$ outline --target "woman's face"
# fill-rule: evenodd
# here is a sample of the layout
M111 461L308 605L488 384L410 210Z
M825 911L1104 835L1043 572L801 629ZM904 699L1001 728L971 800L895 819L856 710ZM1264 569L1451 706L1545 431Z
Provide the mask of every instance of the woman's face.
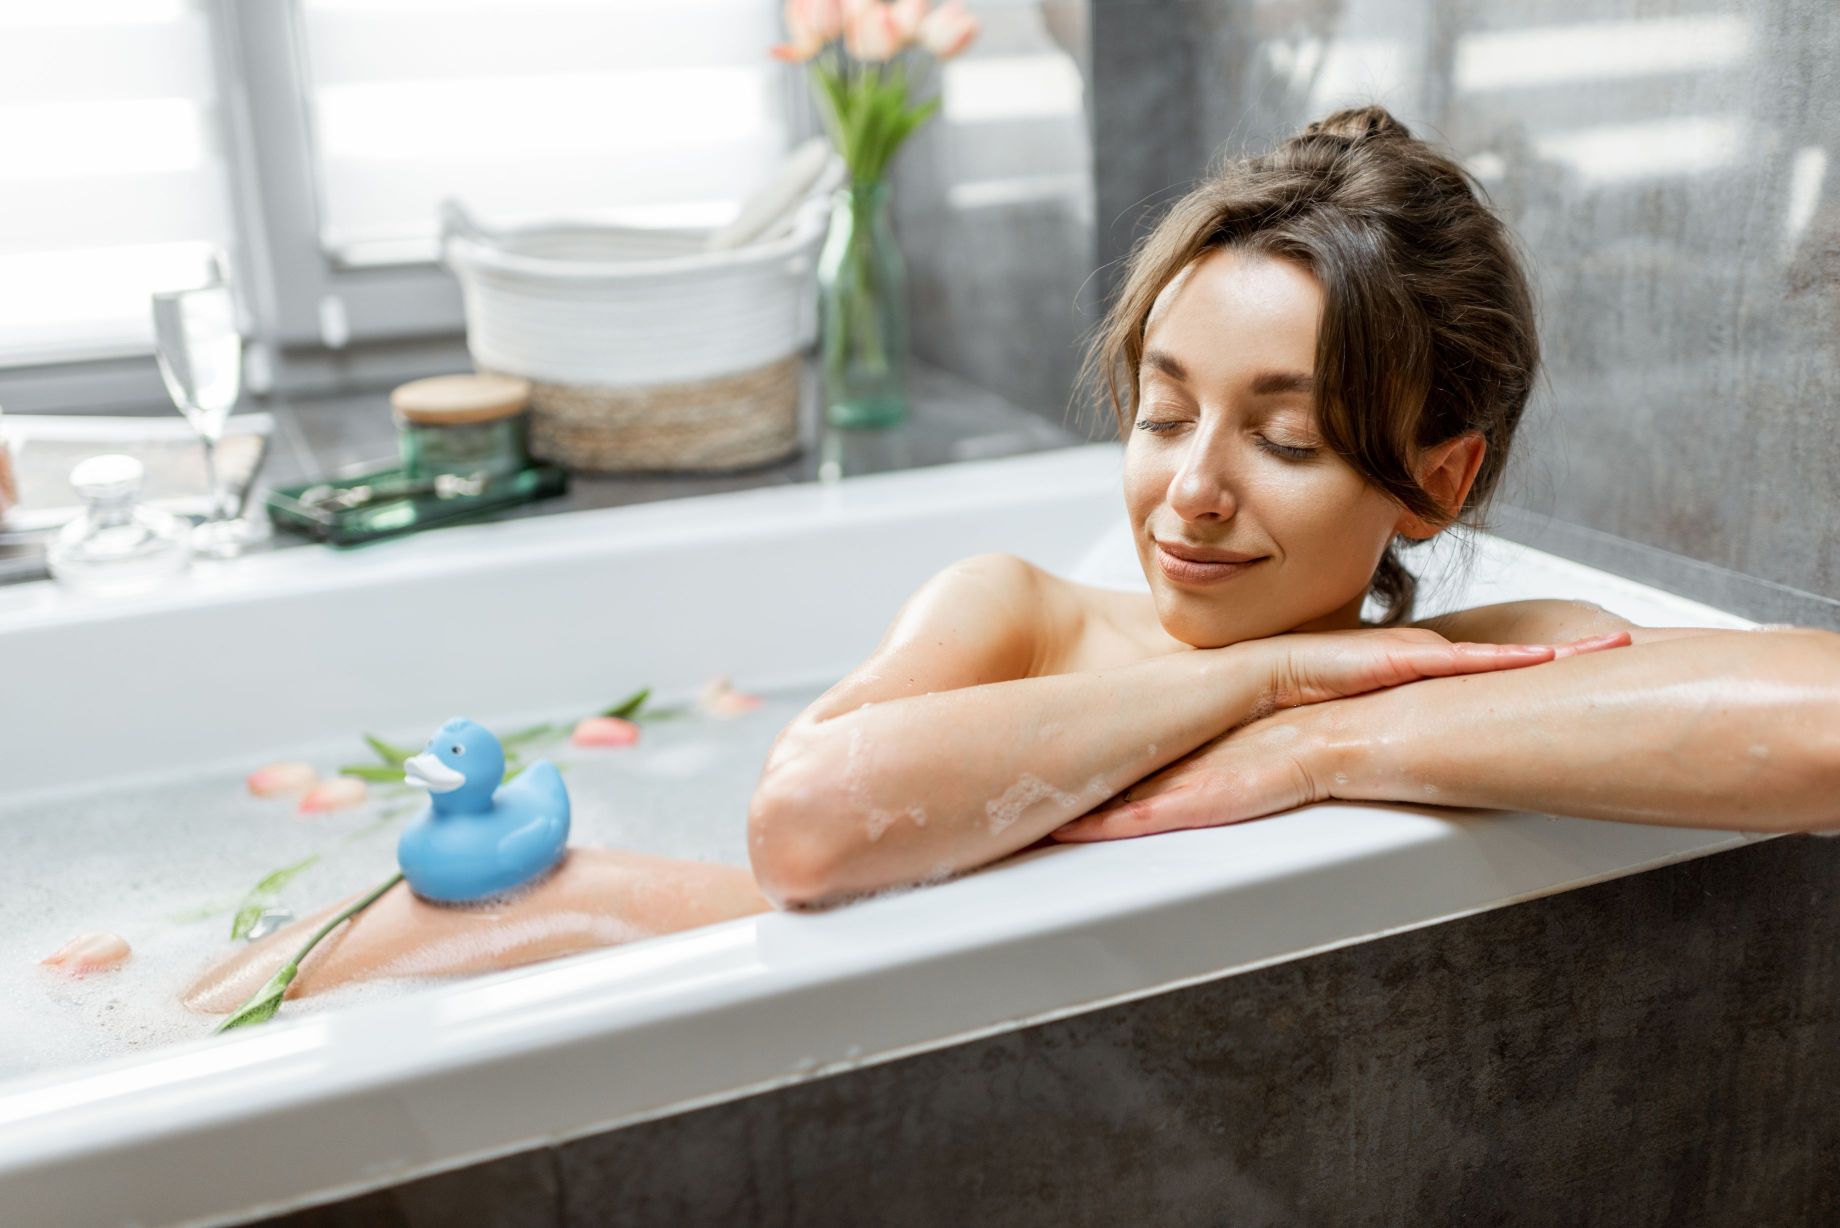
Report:
M1328 450L1316 426L1311 388L1323 295L1314 275L1294 261L1218 248L1195 261L1165 289L1150 313L1139 383L1138 415L1126 434L1124 493L1138 551L1165 632L1189 646L1214 647L1295 630L1358 628L1366 588L1393 532L1427 536L1420 523ZM1188 564L1173 556L1225 552L1257 558L1237 568Z

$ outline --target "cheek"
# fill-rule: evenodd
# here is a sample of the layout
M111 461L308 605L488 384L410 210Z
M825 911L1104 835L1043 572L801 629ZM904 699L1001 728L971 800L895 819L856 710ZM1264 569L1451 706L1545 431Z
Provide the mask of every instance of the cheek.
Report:
M1395 516L1390 502L1370 489L1356 474L1336 474L1312 484L1305 497L1294 502L1295 514L1290 520L1294 551L1336 557L1356 558L1369 540L1383 540Z
M1135 516L1142 517L1161 503L1167 491L1170 478L1165 465L1146 450L1127 448L1123 469L1123 495L1127 507Z

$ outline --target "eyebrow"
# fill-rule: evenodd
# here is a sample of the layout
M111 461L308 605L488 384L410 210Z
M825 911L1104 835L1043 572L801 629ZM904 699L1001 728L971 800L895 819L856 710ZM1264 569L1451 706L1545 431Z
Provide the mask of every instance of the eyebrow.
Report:
M1313 394L1316 385L1312 375L1296 371L1263 370L1254 374L1249 387L1253 395L1275 395L1289 393ZM1180 382L1187 383L1190 377L1187 369L1172 355L1164 351L1152 349L1144 353L1140 367L1150 367Z

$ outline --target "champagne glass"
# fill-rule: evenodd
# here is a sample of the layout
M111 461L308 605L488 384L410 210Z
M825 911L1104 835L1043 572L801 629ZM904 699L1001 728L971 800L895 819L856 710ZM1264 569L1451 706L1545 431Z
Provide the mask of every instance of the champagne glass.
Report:
M186 288L155 292L152 298L156 359L169 396L198 433L203 444L210 503L209 513L191 534L195 552L221 558L235 557L248 545L267 536L265 526L237 516L217 466L217 447L241 388L242 342L237 326L236 307L221 253L211 252L201 283Z

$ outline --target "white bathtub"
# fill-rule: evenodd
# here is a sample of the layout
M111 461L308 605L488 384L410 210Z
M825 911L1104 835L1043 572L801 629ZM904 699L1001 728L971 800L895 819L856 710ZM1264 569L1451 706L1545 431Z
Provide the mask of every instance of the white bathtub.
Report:
M0 1085L0 1207L7 1225L217 1222L247 1218L1183 986L1744 844L1747 835L1478 811L1330 802L1258 822L1131 841L1042 849L948 883L817 914L770 914L328 1012ZM49 789L108 772L127 777L188 763L252 765L280 749L362 727L415 727L466 712L568 711L607 701L607 679L632 678L640 645L644 678L669 691L693 688L717 666L757 686L828 683L867 655L902 598L940 565L975 552L1009 550L1064 574L1138 584L1119 538L1118 447L1100 444L1035 456L454 529L344 554L305 548L249 558L159 596L125 603L72 601L46 583L0 589L1 789ZM1587 597L1644 624L1749 626L1748 620L1498 539L1486 538L1468 591L1435 591L1422 612L1526 596ZM475 640L522 645L522 655L485 654L463 678L445 666Z

